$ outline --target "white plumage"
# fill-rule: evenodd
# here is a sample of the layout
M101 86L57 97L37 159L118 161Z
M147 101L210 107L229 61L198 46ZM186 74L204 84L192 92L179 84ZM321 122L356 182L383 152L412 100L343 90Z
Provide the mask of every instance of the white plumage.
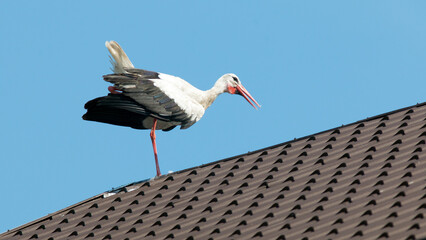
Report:
M151 136L154 148L157 170L157 175L160 175L158 163L155 139L155 129L161 129L165 131L170 130L179 125L184 129L189 127L201 119L205 111L221 93L226 92L243 96L253 107L260 106L242 85L240 81L236 75L231 73L224 75L218 79L212 88L206 91L199 90L181 78L166 74L134 68L133 64L118 43L111 41L105 44L112 56L111 61L113 68L114 74L105 75L104 80L115 85L107 89L111 92L107 96L94 99L85 104L87 112L82 118L86 120L95 121L141 129L151 129Z

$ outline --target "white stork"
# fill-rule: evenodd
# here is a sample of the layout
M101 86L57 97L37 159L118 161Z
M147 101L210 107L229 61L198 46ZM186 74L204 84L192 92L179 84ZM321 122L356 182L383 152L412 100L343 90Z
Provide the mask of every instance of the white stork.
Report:
M135 128L136 129L152 129L150 134L154 152L156 166L157 176L161 176L158 160L156 142L155 130L160 129L164 131L168 131L179 125L181 129L186 129L202 118L205 111L221 93L226 92L243 96L253 107L257 109L255 105L261 107L243 86L238 78L234 73L226 74L219 78L211 89L203 91L196 88L181 78L161 73L139 69L135 68L125 53L117 42L112 41L105 43L112 57L111 61L114 73L103 76L104 80L115 85L107 88L111 92L106 96L100 97L87 102L84 107L88 112L82 116L84 120L94 121Z

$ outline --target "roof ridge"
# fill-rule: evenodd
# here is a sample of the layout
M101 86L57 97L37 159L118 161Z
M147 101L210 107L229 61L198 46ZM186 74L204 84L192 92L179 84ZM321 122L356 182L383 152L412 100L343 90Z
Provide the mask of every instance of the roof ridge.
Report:
M80 205L93 201L101 197L103 197L104 193L103 193L96 195L88 199L86 199L77 203L52 213L47 214L46 216L42 217L30 222L12 229L6 231L2 233L0 233L0 237L12 233L10 232L15 232L20 230L31 226L47 220L53 216L64 212L68 211L68 210Z
M96 200L100 198L105 198L115 194L123 191L128 192L132 191L142 186L148 182L152 180L162 179L167 177L202 168L223 162L226 162L238 158L254 154L265 151L292 143L307 139L313 136L332 131L353 125L374 120L385 116L404 111L408 109L421 107L426 105L426 101L422 103L418 103L414 105L387 112L360 120L344 125L326 130L288 141L264 148L259 149L254 151L250 151L247 153L234 156L212 162L189 168L163 175L159 177L138 181L123 185L101 193L60 210L49 214L45 216L23 225L21 225L5 232L0 233L0 237L16 232L20 231L20 230L39 223L50 219L54 216L68 211L76 207Z
M12 229L6 231L2 233L0 233L0 237L9 233L19 231L17 230L25 228L39 223L47 220L53 216L67 211L80 205L82 205L95 200L99 198L105 198L115 194L124 190L130 186L132 186L146 182L147 182L153 179L152 177L151 179L147 179L134 182L127 184L121 185L118 187L114 188L114 187L110 190L100 193L88 199L86 199L75 204L69 206L60 210L50 213L43 217L42 217L30 222Z
M420 107L426 105L426 101L422 103L417 103L413 105L383 113L377 115L353 122L348 124L333 128L322 131L312 134L308 135L281 143L270 146L256 150L222 159L197 166L162 175L161 176L143 180L134 182L128 184L122 185L109 191L104 192L104 194L107 193L119 192L125 189L129 186L135 185L153 180L162 179L162 178L178 174L196 169L202 168L216 164L220 162L225 162L233 159L264 151L291 143L312 137L312 136L331 131L345 127L358 124L364 122L370 121L387 115L392 114L406 110L415 107Z
M223 159L208 163L193 167L181 170L164 175L160 176L159 178L176 174L212 165L216 164L220 162L225 162L229 160L263 151L281 146L298 141L309 138L313 136L345 127L358 124L364 122L371 121L381 117L399 112L415 107L420 107L426 105L426 101L422 103L417 103L413 105L399 109L387 112L360 120L344 125L322 131L308 135L281 143L270 146L256 150L243 154L233 156Z

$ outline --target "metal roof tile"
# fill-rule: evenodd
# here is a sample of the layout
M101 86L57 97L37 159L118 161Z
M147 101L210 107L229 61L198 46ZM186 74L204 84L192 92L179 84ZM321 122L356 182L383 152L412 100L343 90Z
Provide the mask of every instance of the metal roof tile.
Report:
M426 170L426 150L426 103L423 103L287 142L256 151L170 174L154 179L133 183L96 196L0 235L0 239L178 239L356 239L413 239L425 237L426 193L426 183L423 178Z

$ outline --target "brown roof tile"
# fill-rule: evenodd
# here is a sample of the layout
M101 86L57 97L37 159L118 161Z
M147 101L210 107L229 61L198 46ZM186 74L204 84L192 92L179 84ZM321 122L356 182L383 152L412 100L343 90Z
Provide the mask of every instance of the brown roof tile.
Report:
M166 175L156 179L134 183L99 195L4 233L0 235L0 239L235 239L411 239L426 238L426 144L426 102L384 114L351 124L242 155Z

